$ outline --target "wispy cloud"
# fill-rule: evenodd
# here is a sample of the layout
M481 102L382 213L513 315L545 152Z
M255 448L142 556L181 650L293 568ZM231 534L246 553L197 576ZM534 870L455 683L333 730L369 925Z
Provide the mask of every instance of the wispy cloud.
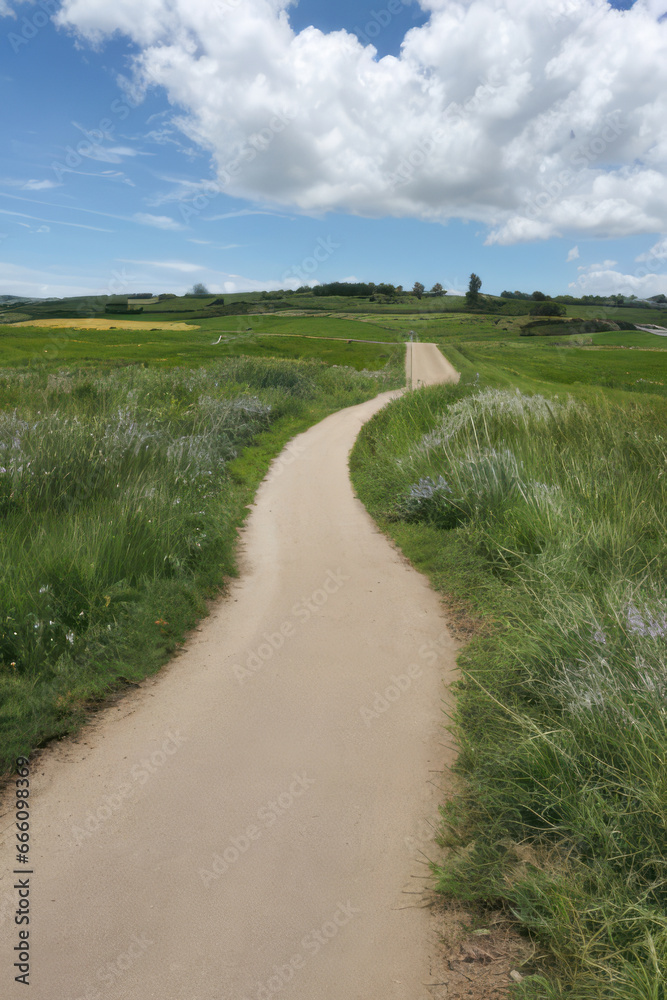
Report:
M267 210L244 209L235 212L231 212L213 216L206 217L203 221L222 221L227 219L258 215L263 216L271 216L279 218L291 218L291 216L283 213Z
M23 190L30 190L35 191L53 188L60 186L57 182L49 180L39 180L29 179L22 187Z
M56 188L62 186L58 182L47 179L40 180L34 179L23 180L15 178L0 178L0 184L2 186L19 188L23 190L34 191Z
M569 252L566 263L574 262L572 261L579 259L580 255L578 246L574 246Z
M618 264L618 261L609 259L601 262L597 262L589 265L580 265L577 269L581 272L599 272L604 270L608 270L614 267Z
M183 273L191 273L199 271L207 270L200 265L182 261L161 261L120 258L116 258L117 262L146 266L171 270Z
M89 279L80 275L56 272L52 273L15 264L6 260L0 262L0 294L16 294L39 298L54 297L63 297L86 294L100 294L99 289L92 285Z
M156 216L149 213L136 213L132 216L126 216L83 207L74 205L61 205L32 198L28 198L0 191L0 196L16 200L67 211L73 211L85 213L130 223L155 227L164 230L181 231L184 227L168 216Z
M0 209L0 214L28 219L54 225L61 225L69 227L108 233L114 232L114 230L74 223L38 217L27 214L4 209Z
M159 216L148 213L138 213L133 216L134 220L140 224L149 226L164 230L174 231L183 230L183 226L168 216Z
M59 168L61 174L69 173L78 176L91 177L104 180L118 181L132 187L136 187L135 182L130 179L123 171L113 170L91 171L84 171L64 166Z
M217 245L212 243L212 241L189 238L188 242L196 244L209 246L211 249L218 250L229 250L243 247L246 245L238 244Z

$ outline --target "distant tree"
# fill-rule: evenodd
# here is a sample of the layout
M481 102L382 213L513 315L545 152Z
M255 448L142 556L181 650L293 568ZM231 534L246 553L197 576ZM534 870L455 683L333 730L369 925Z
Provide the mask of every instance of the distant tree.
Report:
M542 301L544 302L539 302L530 308L530 316L565 316L567 311L565 306L559 303L551 301Z
M534 291L532 294L532 299L536 301L545 301L547 297L543 292L539 291Z
M447 294L443 287L441 283L435 283L431 290L431 293L437 296L441 296Z
M468 290L466 293L466 300L468 307L474 307L478 305L479 299L479 294L482 284L482 280L475 273L471 273Z
M398 285L397 287L396 285L396 292L398 295L402 295L404 291L404 290L402 285Z
M414 295L419 299L421 299L423 294L425 290L425 286L419 282L415 282L412 290L412 294Z
M188 293L188 295L195 296L207 296L211 294L207 287L203 283L199 282L200 283L195 283Z

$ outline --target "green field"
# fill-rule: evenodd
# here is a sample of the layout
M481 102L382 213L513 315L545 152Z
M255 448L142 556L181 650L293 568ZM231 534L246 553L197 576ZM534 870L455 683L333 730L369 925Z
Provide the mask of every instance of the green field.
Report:
M522 387L541 387L551 384L576 392L583 387L594 386L631 391L652 393L663 397L667 395L667 349L559 346L545 339L534 338L528 341L494 342L460 344L449 352L455 365L476 369L507 384Z
M298 358L305 357L324 360L331 364L348 365L358 369L380 370L391 359L403 354L397 336L390 333L378 338L376 329L364 323L339 319L259 317L249 316L237 324L221 318L199 321L200 329L181 331L151 329L151 321L145 320L145 330L90 330L71 328L50 330L44 327L24 327L0 326L0 364L24 365L41 361L50 362L85 363L105 361L120 362L147 362L178 365L205 363L236 354ZM397 341L396 347L366 343L342 343L348 339ZM170 319L166 317L152 317L152 323Z

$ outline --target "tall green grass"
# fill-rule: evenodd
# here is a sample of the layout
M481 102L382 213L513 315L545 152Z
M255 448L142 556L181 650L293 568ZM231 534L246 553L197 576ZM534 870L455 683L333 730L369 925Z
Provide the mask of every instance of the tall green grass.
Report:
M619 405L597 398L554 398L469 386L423 390L397 401L364 428L353 456L353 477L359 494L371 511L447 593L464 602L485 625L460 658L462 673L452 727L460 750L457 767L464 779L462 793L443 810L446 859L436 873L441 892L479 904L502 905L535 940L544 961L543 974L527 977L515 993L525 998L664 1000L667 967L667 597L664 586L667 563L667 413L660 401L638 398Z
M247 512L246 506L271 457L289 437L332 410L367 399L383 388L383 379L317 363L236 358L198 370L145 368L0 371L0 774L21 754L47 738L70 730L93 699L102 697L124 680L135 682L158 667L186 631L206 610L205 599L215 593L234 570L235 529Z

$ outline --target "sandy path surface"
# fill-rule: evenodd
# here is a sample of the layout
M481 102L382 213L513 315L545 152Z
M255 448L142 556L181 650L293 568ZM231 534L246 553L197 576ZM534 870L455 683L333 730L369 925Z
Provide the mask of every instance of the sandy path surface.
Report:
M443 355L435 344L419 343L410 342L406 346L406 364L408 385L415 389L421 386L429 385L441 382L451 382L458 383L460 374Z
M346 459L360 428L393 394L336 413L290 443L261 486L242 538L241 575L185 648L159 675L99 714L80 736L50 748L33 759L30 906L31 997L35 1000L262 1000L275 996L303 1000L432 1000L430 958L436 949L429 912L421 906L425 853L435 855L429 829L446 785L442 701L454 671L455 650L436 595L380 534L350 487ZM13 915L18 896L14 842L13 816L4 813L0 897L2 996L25 997L24 987L13 981L11 950L19 941ZM415 345L413 363L423 381L429 378L427 345Z

